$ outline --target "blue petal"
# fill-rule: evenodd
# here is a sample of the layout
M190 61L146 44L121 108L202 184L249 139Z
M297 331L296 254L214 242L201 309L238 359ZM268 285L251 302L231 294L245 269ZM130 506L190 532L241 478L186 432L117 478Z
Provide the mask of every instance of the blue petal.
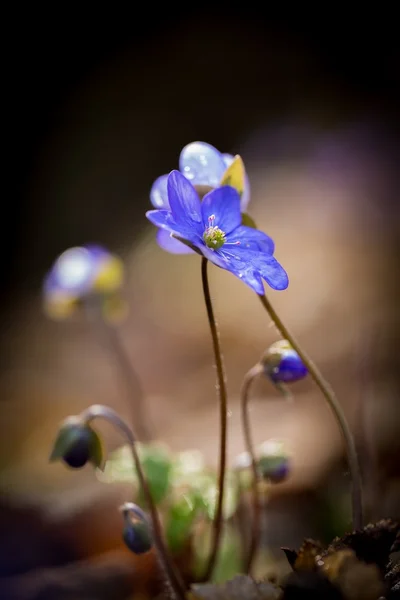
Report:
M241 225L234 230L227 238L227 243L234 243L239 240L241 248L253 249L257 249L266 254L271 255L273 254L275 247L274 241L266 234L259 230L247 226Z
M264 288L261 277L260 278L259 274L251 269L247 269L238 273L231 271L236 275L254 291L260 295L264 295Z
M214 225L218 227L227 234L231 232L236 228L240 226L242 219L240 208L240 198L237 190L229 186L222 186L206 194L201 204L201 208L204 226L208 227L208 220L211 215L215 216Z
M223 153L222 156L225 166L225 168L227 168L231 165L232 161L233 163L234 155L227 153Z
M168 200L168 196L167 185L168 175L162 175L155 180L151 188L150 193L150 200L154 207L158 209L170 209Z
M157 233L157 242L160 247L166 251L175 254L185 254L194 253L194 251L183 243L171 236L170 232L164 229L159 229Z
M288 287L289 281L288 276L286 272L277 260L272 256L264 260L263 263L258 270L262 277L268 284L272 289L279 290L284 290Z
M308 370L295 350L289 350L284 352L278 366L271 370L270 376L273 381L278 382L292 383L301 379L307 376Z
M202 253L206 258L217 266L224 269L228 269L227 263L223 255L219 252L212 249L208 247L203 243L198 246Z
M180 154L179 163L179 169L190 182L194 185L208 185L214 187L218 186L226 168L222 156L218 150L209 144L202 142L193 142L184 147Z
M241 198L241 208L242 212L246 212L246 210L250 201L250 184L249 179L246 172L245 177L244 189Z
M187 226L183 227L175 221L171 211L163 210L152 210L146 212L146 216L153 224L162 229L175 234L182 238L187 240L197 245L200 243L201 238L194 229Z
M241 211L245 213L250 201L250 184L249 179L245 171L244 189L241 198ZM225 165L227 169L234 160L234 156L230 154L225 153L222 155Z
M228 265L227 268L241 278L242 278L251 270L260 275L268 284L272 289L279 290L285 290L288 286L288 277L285 271L276 259L272 256L267 255L255 250L242 248L241 246L223 246L219 252L224 255ZM256 292L261 294L264 292Z
M45 281L45 293L68 292L79 296L88 292L99 268L104 261L110 257L110 253L98 246L93 245L86 247L76 247L70 248L61 254L56 261Z
M249 260L248 253L251 259L256 255L258 255L258 251L255 253L237 252L238 247L228 248L225 245L219 252L220 256L223 256L225 263L224 268L231 272L248 285L257 293L262 295L264 293L264 289L261 278L257 270L253 268L251 260Z
M200 200L196 191L190 182L178 171L174 170L169 174L167 186L168 190L168 198L174 220L178 224L184 228L192 228L197 230L202 223L201 210L201 205Z

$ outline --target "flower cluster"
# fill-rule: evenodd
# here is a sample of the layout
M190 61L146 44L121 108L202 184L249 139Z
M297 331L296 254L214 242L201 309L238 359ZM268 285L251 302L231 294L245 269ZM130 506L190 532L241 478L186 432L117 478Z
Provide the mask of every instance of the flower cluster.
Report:
M264 282L277 291L288 287L288 275L274 256L275 244L269 236L258 229L246 211L250 200L250 187L242 159L238 156L223 154L208 143L194 142L184 147L180 155L179 169L157 178L151 189L150 198L154 208L145 215L158 228L157 241L162 248L175 254L196 253L202 257L202 284L215 359L220 410L220 450L218 474L208 468L197 452L172 457L168 450L156 444L138 444L135 433L116 411L109 406L94 404L78 415L69 417L62 422L49 460L63 462L72 469L80 469L90 462L94 466L101 481L132 481L138 504L145 503L149 516L136 504L127 501L121 508L123 519L123 541L132 552L140 555L155 550L171 594L179 600L188 600L187 583L196 579L206 581L221 576L215 572L224 561L232 568L232 555L237 559L236 571L250 572L259 541L261 514L260 494L268 494L272 485L285 482L292 472L292 460L283 441L272 438L254 449L252 440L249 409L250 388L254 379L260 375L266 376L286 398L292 398L287 386L311 374L339 423L345 442L353 485L352 500L354 528L360 529L362 522L361 482L354 442L341 408L328 384L277 314L264 293ZM228 396L221 348L207 276L207 261L235 275L259 295L261 303L283 339L273 343L244 377L241 389L241 417L246 451L237 457L232 471L227 469ZM83 305L88 316L107 333L106 339L119 365L138 416L142 415L142 392L123 345L119 341L117 328L104 327L104 322L115 317L115 307L121 307L124 272L122 261L98 245L70 248L57 259L44 282L44 302L47 315L59 320L68 317ZM107 421L125 437L127 445L105 460L101 439L91 424L97 418ZM249 541L245 515L240 517L244 531L233 532L233 518L251 488L253 504ZM194 559L188 572L180 573L177 562L169 555L168 548L177 556ZM243 557L236 547L242 542L247 548ZM235 553L225 553L226 540ZM159 518L158 509L163 511L163 519Z
M229 184L237 188L241 199L241 212L246 211L250 198L250 185L241 159L230 154L223 154L206 142L194 142L187 145L182 149L179 159L179 170L195 188L202 195L221 185ZM168 173L157 178L150 189L150 200L155 209L170 210L167 185L168 179ZM193 252L190 248L169 235L167 231L160 229L157 234L157 241L162 248L172 253L182 254Z
M151 196L153 204L157 205L159 209L146 212L147 218L163 232L158 241L163 248L174 251L178 248L183 252L188 248L194 250L219 267L230 271L260 295L264 294L263 279L275 290L285 290L288 285L288 275L274 256L275 245L272 239L264 233L253 227L243 224L243 195L247 204L250 196L239 193L237 181L244 180L244 168L242 178L236 176L233 157L227 174L224 170L226 166L221 155L214 149L213 161L201 160L204 156L201 152L204 144L196 143L185 148L181 155L181 169L185 174L175 170L154 183ZM207 185L212 189L201 198L196 186ZM239 156L236 165L243 165ZM249 190L244 183L242 190ZM212 147L206 145L210 153ZM219 171L214 165L219 164Z

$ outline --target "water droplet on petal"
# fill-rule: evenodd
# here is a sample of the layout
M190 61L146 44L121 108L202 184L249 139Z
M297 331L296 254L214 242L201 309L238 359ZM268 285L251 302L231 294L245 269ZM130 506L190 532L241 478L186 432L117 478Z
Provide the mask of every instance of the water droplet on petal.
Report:
M213 187L217 187L226 168L223 158L219 151L211 145L204 142L193 142L184 147L180 154L179 165L180 170L193 185L209 185Z

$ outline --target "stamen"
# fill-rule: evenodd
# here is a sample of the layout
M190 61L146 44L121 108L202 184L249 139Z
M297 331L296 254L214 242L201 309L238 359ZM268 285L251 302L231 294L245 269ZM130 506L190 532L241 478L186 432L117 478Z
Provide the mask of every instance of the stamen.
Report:
M216 250L222 247L225 243L226 236L224 231L222 231L219 227L215 226L215 215L210 215L208 218L208 226L205 230L203 235L203 239L206 245L213 250Z

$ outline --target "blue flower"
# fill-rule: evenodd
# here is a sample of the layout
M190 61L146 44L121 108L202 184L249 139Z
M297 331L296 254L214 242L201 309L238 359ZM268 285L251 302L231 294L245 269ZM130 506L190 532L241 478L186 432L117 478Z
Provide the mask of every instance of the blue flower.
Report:
M263 365L265 374L275 383L292 383L303 379L308 373L307 369L297 352L291 346L287 340L280 340L270 346L263 356L261 361Z
M146 215L151 222L169 235L182 240L191 245L194 249L216 265L233 273L260 295L264 293L262 278L274 289L279 290L287 289L288 284L287 274L273 255L274 249L274 241L261 231L242 225L242 218L239 192L230 186L219 187L207 193L201 202L197 192L191 183L178 171L172 171L168 177L167 188L170 211L165 209L148 211Z
M79 301L93 293L110 297L122 287L124 275L124 269L121 260L100 246L91 244L81 247L74 247L67 250L59 256L45 279L43 288L45 309L49 316L56 319L62 319L70 316L75 310Z
M273 483L280 483L286 479L290 473L291 462L283 441L270 439L259 446L257 450L258 457L257 464L258 469L262 477L269 480Z
M200 186L208 191L221 185L227 170L235 159L233 155L220 153L216 148L206 142L194 142L185 146L182 150L179 159L179 170L192 184L195 188ZM157 178L153 184L150 193L150 201L156 209L170 210L167 188L168 173ZM157 236L158 243L163 249L173 253L181 254L192 253L191 249L174 238L171 238L165 230L159 229ZM244 187L241 196L241 211L245 213L250 199L250 185L246 174L244 174Z

